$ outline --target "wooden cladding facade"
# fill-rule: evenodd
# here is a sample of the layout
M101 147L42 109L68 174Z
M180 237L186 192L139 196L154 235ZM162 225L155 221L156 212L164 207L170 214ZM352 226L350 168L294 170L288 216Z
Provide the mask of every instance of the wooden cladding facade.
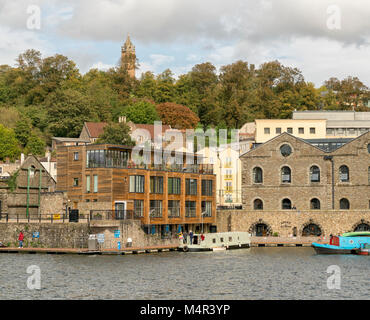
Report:
M87 151L107 149L114 146L106 145L88 145L86 146L62 146L57 148L57 190L66 191L69 199L73 205L79 202L111 202L113 212L117 203L123 203L126 210L138 211L134 204L135 202L142 205L141 218L143 224L173 225L186 224L216 224L216 177L208 171L204 173L194 173L159 170L152 170L137 168L87 168ZM140 190L130 190L130 178L134 176L140 176L139 181L143 181L144 185ZM162 177L159 193L153 193L150 189L151 177ZM197 185L195 195L186 195L186 179L194 179L193 183ZM180 189L169 193L169 178L180 178ZM152 207L160 202L161 201L160 211L161 215L150 215L151 210L156 211ZM211 185L213 189L203 192L202 181L208 181L207 185ZM186 204L191 202L197 208L193 211L186 209ZM169 210L169 203L179 205L179 209ZM206 206L208 214L202 216L202 211ZM117 149L118 145L113 147ZM173 214L174 210L177 214Z

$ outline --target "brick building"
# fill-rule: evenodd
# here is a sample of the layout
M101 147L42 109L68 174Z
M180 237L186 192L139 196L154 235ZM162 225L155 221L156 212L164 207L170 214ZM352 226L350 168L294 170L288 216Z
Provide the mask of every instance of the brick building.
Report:
M256 235L270 235L274 233L284 236L297 235L326 235L357 230L370 230L370 133L366 133L344 144L332 144L330 148L322 148L284 132L283 134L255 148L241 156L242 166L242 195L243 211L221 219L235 219L226 223L237 229L247 230ZM329 139L325 145L331 144Z

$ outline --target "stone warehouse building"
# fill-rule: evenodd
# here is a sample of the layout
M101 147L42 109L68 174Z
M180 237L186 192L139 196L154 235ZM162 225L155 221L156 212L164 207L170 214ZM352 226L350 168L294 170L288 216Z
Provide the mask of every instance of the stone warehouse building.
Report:
M248 231L257 236L272 235L277 232L280 236L300 236L319 235L324 236L358 230L370 230L370 133L368 132L344 144L338 144L328 139L322 148L287 133L281 135L255 148L241 156L242 166L242 196L243 210L239 211L224 213L219 212L219 231L231 230L229 229Z

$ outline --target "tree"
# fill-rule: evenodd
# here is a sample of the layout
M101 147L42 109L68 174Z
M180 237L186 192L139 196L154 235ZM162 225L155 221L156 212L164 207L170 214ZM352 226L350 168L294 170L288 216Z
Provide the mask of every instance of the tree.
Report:
M160 119L156 109L155 105L147 101L140 100L142 101L133 102L133 103L127 106L120 107L118 111L119 111L119 116L126 116L127 121L131 121L137 124L152 124L156 121L159 121Z
M126 125L127 124L120 122L122 123L110 123L106 126L104 127L104 131L103 133L96 142L97 143L103 143L121 145L130 146L134 146L135 142L131 140L130 131L130 127Z
M14 130L16 137L23 147L27 145L28 141L29 138L31 134L32 126L31 122L28 118L24 117L20 117L22 118L18 121L17 122Z
M175 129L194 129L197 125L199 123L199 119L195 113L191 111L188 107L181 105L173 103L163 103L158 105L157 106L157 111L164 125L169 125Z
M84 122L93 121L98 121L97 116L94 111L93 104L90 98L75 90L68 89L66 90L58 90L54 93L50 94L45 104L48 114L50 132L55 136L64 137L78 137L82 129Z
M20 149L18 145L18 141L13 130L7 128L2 125L0 125L0 160L5 160L5 158L10 158L10 160L15 160L20 154Z
M36 156L40 156L45 154L45 148L46 146L44 140L38 137L36 134L32 133L29 138L26 146L25 151L27 154L32 154Z

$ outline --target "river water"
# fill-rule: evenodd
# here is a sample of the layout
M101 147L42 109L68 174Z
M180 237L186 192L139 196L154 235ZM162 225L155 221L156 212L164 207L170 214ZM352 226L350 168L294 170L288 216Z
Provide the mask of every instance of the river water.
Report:
M190 253L173 252L152 254L117 256L46 255L42 254L0 254L0 299L146 299L157 300L192 299L200 300L289 299L322 299L370 299L370 257L351 255L316 255L312 248L252 248L224 252ZM41 274L41 290L30 290L27 286L27 278L32 275L27 273L27 268L32 265L39 266ZM328 289L327 280L334 274L326 272L331 265L339 266L340 289Z

